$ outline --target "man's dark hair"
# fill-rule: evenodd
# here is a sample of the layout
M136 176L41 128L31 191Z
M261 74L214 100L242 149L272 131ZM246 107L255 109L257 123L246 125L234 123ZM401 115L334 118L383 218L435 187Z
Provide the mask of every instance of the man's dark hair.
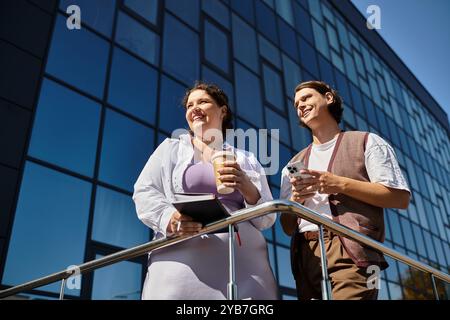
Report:
M295 89L295 93L302 89L306 88L310 88L315 90L324 96L329 91L333 96L333 103L328 106L328 110L332 116L338 124L341 122L343 112L342 99L336 90L334 89L326 83L322 81L312 81L308 81L300 83ZM301 120L300 124L305 127L307 127Z
M229 103L228 97L224 91L216 85L211 83L207 83L202 81L197 81L193 87L189 88L186 92L182 101L182 105L186 108L187 102L190 94L194 91L199 90L203 90L213 99L215 103L217 103L219 107L226 106L227 112L222 122L222 133L225 138L226 129L233 129L233 115Z

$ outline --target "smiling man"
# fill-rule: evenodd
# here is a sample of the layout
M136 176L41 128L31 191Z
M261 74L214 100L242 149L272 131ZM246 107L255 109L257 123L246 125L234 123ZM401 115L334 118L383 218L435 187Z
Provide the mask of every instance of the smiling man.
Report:
M410 199L410 191L398 164L394 150L389 144L376 134L366 132L352 131L342 132L338 125L341 120L343 110L341 96L327 84L319 81L308 81L298 85L295 90L295 106L301 125L307 127L312 132L313 142L291 159L290 164L301 160L307 169L301 171L304 177L290 178L286 167L282 170L281 193L280 197L300 203L339 223L379 241L385 241L383 208L397 208L406 209ZM369 278L372 274L367 270L370 265L385 269L387 264L381 253L325 230L324 238L333 299L377 299L378 289L370 284ZM281 221L284 231L291 236L291 253L292 271L296 282L298 298L304 300L321 298L321 283L320 252L317 226L288 214L282 214Z

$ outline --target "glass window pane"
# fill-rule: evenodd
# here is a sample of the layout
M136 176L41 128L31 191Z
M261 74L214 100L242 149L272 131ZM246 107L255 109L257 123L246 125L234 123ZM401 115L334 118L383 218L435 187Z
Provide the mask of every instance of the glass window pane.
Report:
M159 36L142 25L138 22L122 12L119 12L117 29L115 39L117 43L125 47L140 57L152 64L158 65L159 49Z
M283 54L282 56L283 66L283 71L285 86L286 86L285 91L286 89L285 94L290 97L294 97L294 92L296 87L302 80L300 68L296 63ZM274 85L273 82L272 85Z
M166 8L184 21L198 31L199 25L199 14L200 4L199 0L180 1L178 0L165 0Z
M302 38L300 36L299 40L300 50L301 63L303 67L311 73L316 80L319 76L318 64L317 59L317 53L313 47L306 41Z
M351 49L350 42L349 42L347 30L345 26L341 21L340 19L336 19L336 28L339 35L339 39L342 46L346 48L346 49L350 51Z
M114 0L103 1L81 0L60 0L60 8L65 12L70 5L76 5L80 7L81 13L81 21L86 24L108 37L110 38L112 29L112 24L114 17L116 1Z
M278 129L279 131L279 137L281 141L289 145L290 145L289 129L288 131L289 125L287 119L281 116L277 113L270 109L271 108L265 107L266 113L266 128L270 130L271 129Z
M199 45L198 34L192 31L170 15L166 14L165 18L163 55L163 65L164 69L176 77L185 82L190 84L199 78ZM189 64L185 62L189 60Z
M295 32L291 27L282 20L278 18L278 23L280 38L281 49L285 52L293 59L297 61L299 57L298 57L296 33Z
M284 104L283 97L282 82L279 73L275 71L271 68L264 64L263 65L263 73L265 98L269 102L275 107L284 113Z
M292 140L294 149L299 151L306 147L310 143L311 139L311 135L309 130L305 128L300 126L298 116L294 107L293 106L293 102L289 100L288 105L289 120L290 124ZM283 163L285 164L280 164L281 167L288 163Z
M249 22L253 24L254 22L254 12L253 1L232 0L231 1L231 5L232 9Z
M47 72L91 94L101 98L103 94L109 48L109 44L104 40L85 29L77 30L73 32L66 27L66 18L58 14L56 22L47 63L46 68Z
M229 73L229 56L228 54L229 50L228 39L226 34L212 24L205 20L204 33L204 49L205 59L226 73Z
M333 50L331 50L331 60L334 66L340 70L341 72L345 72L344 63L341 57Z
M133 186L153 149L154 141L154 131L115 112L108 109L106 113L105 124L103 136L102 151L99 176L99 179L103 181L119 187L130 192L133 192Z
M94 271L93 279L92 298L94 300L140 300L141 296L142 282L142 265L137 263L127 261L123 261L112 265L98 269ZM101 255L96 255L96 260L102 257Z
M131 9L139 15L146 19L148 21L155 25L157 24L158 8L158 4L159 0L125 0L124 2L125 6L126 6Z
M340 48L339 42L336 31L332 25L328 23L326 23L326 28L328 35L328 40L331 46L338 52L339 52Z
M262 103L260 87L259 78L238 63L235 63L235 85L237 109L237 114L260 128L263 126L262 107Z
M37 108L29 152L31 156L47 161L82 174L88 176L93 176L99 127L101 106L93 101L74 92L50 80L45 79L42 86L39 102Z
M208 14L212 17L223 26L229 29L230 25L229 21L229 17L230 15L228 7L223 4L220 0L202 0L202 9Z
M312 23L314 35L314 42L316 45L317 50L323 54L326 58L330 58L330 50L328 46L328 40L326 32L320 24L318 24L313 18Z
M146 65L135 58L129 55L119 48L115 48L111 69L111 73L109 87L109 95L108 100L112 105L141 119L152 124L155 124L156 108L157 86L158 76L156 70Z
M183 128L187 129L189 128L185 118L185 108L181 105L184 94L187 88L165 76L162 76L162 78L160 93L160 101L159 124L159 128L165 130L169 135L174 130Z
M20 192L3 278L3 285L16 285L65 269L70 266L84 262L84 257L91 191L91 185L86 182L46 168L28 161L25 166L23 179ZM57 293L60 289L60 283L58 282L38 289ZM66 290L66 294L79 295L80 290Z
M92 239L98 241L124 248L129 248L149 241L150 229L146 226L137 218L135 206L131 196L127 195L105 188L99 186L97 189L92 234Z
M291 269L290 256L290 251L289 249L278 246L276 250L277 250L278 273L278 280L280 285L285 287L292 288L296 287L294 278L293 277Z
M345 50L343 50L343 56L346 68L347 74L347 75L354 84L358 84L358 79L354 62L352 56Z
M203 66L202 69L202 78L204 81L213 83L217 85L225 92L228 97L228 98L230 105L231 110L233 111L235 110L234 97L234 92L233 85L227 80L222 77L212 70L205 66Z
M281 64L280 53L279 49L276 47L264 37L263 36L258 34L258 36L259 50L262 57L263 57L279 68L281 68Z
M240 18L233 14L232 19L233 32L232 33L233 45L234 57L251 69L257 73L259 72L259 68L257 52L256 35L254 29L252 28Z
M279 15L288 23L293 27L294 27L294 19L292 5L292 1L275 1L276 10Z
M321 2L316 0L308 0L309 8L311 15L321 23L323 23L323 19L321 7Z
M329 63L327 59L323 58L323 56L319 55L318 57L321 79L330 85L330 86L335 87L335 83L333 69L332 65Z
M273 42L278 45L277 27L276 24L276 16L273 10L268 7L261 1L256 1L256 16L257 28L259 32L260 32Z
M312 44L313 42L314 44L314 38L311 23L311 18L307 11L302 7L295 2L294 3L295 16L296 26L296 30Z

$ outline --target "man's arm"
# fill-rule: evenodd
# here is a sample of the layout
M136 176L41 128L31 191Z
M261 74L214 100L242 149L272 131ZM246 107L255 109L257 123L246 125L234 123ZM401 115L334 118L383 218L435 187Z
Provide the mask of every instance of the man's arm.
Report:
M340 193L375 206L385 208L392 208L405 209L408 207L410 199L410 194L408 191L400 189L390 188L378 183L360 181L345 177L335 175L331 173L312 170L302 170L303 173L311 174L312 178L308 180L311 189L316 190L320 193L329 194Z

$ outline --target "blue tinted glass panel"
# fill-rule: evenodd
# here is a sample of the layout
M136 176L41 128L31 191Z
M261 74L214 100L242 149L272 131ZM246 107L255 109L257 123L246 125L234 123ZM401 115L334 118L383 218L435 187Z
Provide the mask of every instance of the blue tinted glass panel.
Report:
M236 92L237 112L239 116L261 128L263 124L261 92L260 87L259 78L236 62L235 65L235 86Z
M112 22L114 18L115 0L105 1L79 0L60 0L60 8L65 12L70 5L76 5L80 7L81 15L81 22L86 24L108 37L112 36L111 35L112 27ZM71 12L68 14L72 14L72 10Z
M258 35L259 48L261 56L262 56L273 64L279 68L281 68L281 64L280 53L279 49L267 40L262 35Z
M299 151L306 147L311 141L311 135L309 130L305 128L300 126L298 116L294 107L293 102L289 100L288 105L289 119L291 131L293 146L295 150ZM283 166L287 164L281 164Z
M297 40L295 32L291 27L282 20L278 18L278 23L280 38L281 47L283 51L287 53L290 57L296 61L299 61L298 52Z
M339 41L337 37L337 34L333 26L328 23L326 23L326 28L328 35L328 40L331 46L338 52L339 52L340 48Z
M230 25L229 19L230 15L229 10L220 0L202 0L202 8L206 13L212 17L223 26L229 29Z
M301 35L307 39L310 43L314 43L314 37L311 24L311 18L307 11L302 7L296 3L294 1L294 9L296 25L296 30L301 33Z
M92 298L94 300L140 300L141 296L142 280L142 265L137 263L123 261L94 271L93 279ZM97 254L96 259L103 257Z
M349 50L350 52L351 48L346 27L345 26L339 19L336 19L336 26L338 34L339 34L340 44L348 50Z
M185 108L181 105L184 94L187 88L172 80L162 75L160 98L159 128L164 129L167 133L171 134L173 130L184 128L189 129L188 125L185 118Z
M2 283L8 285L16 285L65 269L69 266L84 262L84 257L91 191L91 184L27 161L25 168L7 258ZM60 282L38 288L42 291L60 292ZM80 290L66 290L66 294L79 295Z
M199 78L199 42L197 33L194 32L185 26L170 15L166 15L165 18L164 35L163 56L163 68L177 78L190 84Z
M313 47L302 38L301 37L299 38L300 52L301 62L302 66L306 69L317 79L319 75L318 65L317 58L317 53Z
M97 188L92 234L92 239L98 241L124 248L129 248L149 241L150 229L139 220L137 216L135 206L131 196L127 195L108 189L101 187Z
M323 57L319 55L318 59L321 77L322 80L329 84L333 87L335 87L335 84L332 65L325 59Z
M338 89L339 94L343 99L345 103L349 105L352 103L347 78L341 72L337 71L335 72L337 91Z
M159 59L159 36L142 25L138 22L120 11L118 18L118 24L115 39L117 43L125 47L143 59L157 66Z
M249 22L253 24L254 20L254 13L253 0L244 1L240 0L231 0L231 5L232 9Z
M234 56L241 62L257 73L259 72L256 37L255 30L246 23L241 19L234 14L232 17L233 34L232 35Z
M323 19L321 7L321 1L313 0L308 0L309 8L311 15L315 18L321 23L323 23Z
M168 9L188 24L194 28L198 30L199 24L199 20L200 4L199 0L180 1L178 0L165 0L167 10Z
M72 31L67 28L65 17L58 15L54 31L46 68L47 72L89 93L98 97L102 97L104 86L109 48L109 44L104 40L83 28L80 30Z
M321 26L314 20L312 20L312 25L315 41L315 45L319 52L321 52L325 57L329 58L329 51L328 40L325 31L322 26Z
M289 162L292 157L291 151L285 146L283 144L279 144L279 155L278 170L277 174L276 174L269 176L269 178L270 182L276 186L280 186L282 168ZM269 150L273 150L270 148L273 148L275 153L276 149L276 148L271 146L271 144L276 143L278 143L278 141L274 141L274 139L270 140ZM274 158L272 159L277 159L276 155L272 155L270 156ZM295 136L294 139L296 138Z
M371 100L364 95L363 96L365 109L368 119L368 120L372 126L375 126L376 128L380 128L378 126L378 122L376 116L375 109L374 105Z
M286 287L295 289L296 287L295 281L293 277L291 269L290 256L290 250L286 248L281 247L277 247L277 258L279 271L278 274L278 280L280 285Z
M282 82L281 78L278 72L275 71L271 68L266 65L263 65L264 87L266 100L278 109L284 113L284 104L283 97Z
M297 64L286 56L282 54L283 67L283 71L285 86L285 94L291 97L294 95L295 88L301 81L302 80L300 68Z
M155 25L157 24L158 8L158 0L125 0L124 3L126 6L134 11L139 15L144 18L148 21Z
M154 141L154 131L111 110L107 110L106 115L103 137L101 161L100 166L99 179L103 181L119 187L131 192L133 191L133 186L153 149Z
M45 79L42 86L39 103L37 109L29 151L29 155L55 164L87 176L93 176L99 127L101 106L93 101L78 94L52 81Z
M294 21L294 17L293 13L292 4L293 1L275 1L276 10L279 15L288 23L293 27L295 27Z
M364 112L362 97L361 92L357 87L352 84L350 84L350 91L352 96L353 106L353 107L356 111L357 112L364 117L365 117Z
M228 56L229 48L227 35L207 21L205 21L204 40L204 51L205 57L208 61L222 70L226 73L230 72L229 71L229 54Z
M109 94L108 101L113 105L139 118L152 124L155 124L157 88L157 72L152 68L146 65L118 48L115 48L111 71L111 77L109 87Z
M275 13L263 3L257 0L256 5L256 16L257 28L259 32L260 32L273 42L276 44L278 44L276 17Z
M235 107L234 104L234 92L233 85L227 80L222 77L212 70L205 66L203 66L202 71L202 79L205 81L213 83L217 85L225 92L228 97L229 104L233 112Z
M348 54L346 50L341 50L343 51L343 55L344 61L346 67L347 75L353 83L357 84L358 82L358 77L357 77L355 65L352 57Z
M279 131L279 136L280 140L287 144L290 144L289 129L288 120L277 113L266 107L266 128L269 129L278 129Z

